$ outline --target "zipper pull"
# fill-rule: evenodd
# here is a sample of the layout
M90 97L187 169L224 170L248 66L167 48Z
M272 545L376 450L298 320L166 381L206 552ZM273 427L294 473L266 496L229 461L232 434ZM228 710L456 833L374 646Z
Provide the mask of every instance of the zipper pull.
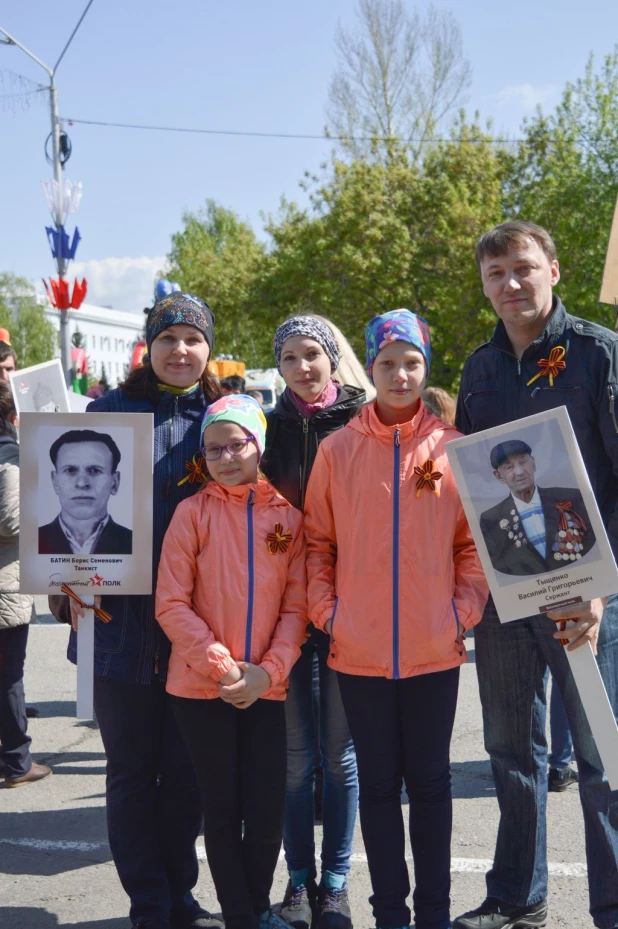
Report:
M309 429L309 420L305 418L304 417L302 421L303 425L303 432L304 434L308 433Z
M398 428L396 431L395 429L394 438L395 444L398 448L400 445L400 431Z
M159 674L159 654L155 655L154 666L154 674L157 675Z
M519 357L517 360L517 372L518 376L521 375L521 360Z
M248 506L250 506L254 505L254 500L255 492L252 488L251 490L248 499Z
M618 424L616 419L615 410L615 396L613 387L610 385L608 385L607 389L609 400L609 405L610 415L611 415L616 433L618 433Z

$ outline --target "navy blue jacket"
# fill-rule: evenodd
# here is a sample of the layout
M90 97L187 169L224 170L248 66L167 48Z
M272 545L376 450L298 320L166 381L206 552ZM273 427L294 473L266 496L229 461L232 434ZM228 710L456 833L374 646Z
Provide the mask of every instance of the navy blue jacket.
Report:
M201 485L187 481L181 487L177 484L187 473L186 464L198 450L200 427L205 408L203 393L199 388L191 395L175 395L164 391L156 408L147 400L129 399L119 387L90 404L87 412L117 413L138 412L154 413L153 586L156 580L163 539L174 512L180 502L197 491ZM165 681L171 645L155 619L154 594L147 596L103 596L102 607L114 617L108 625L95 619L95 643L94 666L95 674L129 682L148 684L155 679ZM68 651L69 660L76 662L76 634L71 630Z
M477 348L465 361L458 400L456 426L463 434L470 434L564 405L568 411L614 554L618 558L618 389L618 335L609 329L568 314L560 300L555 295L553 311L541 336L527 347L520 360L516 358L504 325L500 320L491 340ZM541 377L528 387L528 382L539 372L538 361L548 356L554 346L564 346L566 368L560 371L551 387L547 377Z

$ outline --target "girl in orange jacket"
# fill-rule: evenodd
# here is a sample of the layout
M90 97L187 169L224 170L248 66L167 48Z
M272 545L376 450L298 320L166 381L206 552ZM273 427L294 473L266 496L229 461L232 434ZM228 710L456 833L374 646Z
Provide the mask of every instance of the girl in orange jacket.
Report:
M360 788L360 817L373 888L372 904L377 927L388 929L409 926L411 914L405 902L410 891L400 799L401 782L405 781L410 802L410 835L415 871L414 911L416 929L447 929L450 925L449 905L452 810L449 751L456 706L460 664L466 661L463 633L480 621L488 590L445 453L445 444L459 433L438 419L422 403L421 396L432 358L428 323L409 310L395 310L372 319L366 331L368 369L377 391L376 400L320 445L308 487L305 508L310 621L331 634L329 665L338 672L341 694L357 752Z
M178 506L164 541L157 586L156 617L172 643L167 685L177 722L192 759L202 795L205 845L210 868L227 929L268 929L286 925L271 911L269 895L282 841L285 796L286 754L284 703L289 672L298 657L306 629L305 548L301 515L259 474L258 463L264 447L265 419L258 402L249 397L231 394L208 407L202 426L203 455L211 478L201 491Z

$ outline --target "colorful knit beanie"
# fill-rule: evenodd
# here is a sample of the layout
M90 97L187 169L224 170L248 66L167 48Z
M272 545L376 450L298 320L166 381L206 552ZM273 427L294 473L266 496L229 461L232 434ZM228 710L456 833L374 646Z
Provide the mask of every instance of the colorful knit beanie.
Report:
M235 423L255 439L261 458L265 447L266 419L259 403L250 396L239 394L232 394L223 397L216 401L207 408L202 421L200 435L200 442L202 442L204 430L212 423L225 421Z
M422 354L425 361L428 375L431 367L431 342L429 325L424 318L407 309L397 309L380 315L373 318L366 327L366 361L368 373L371 378L375 360L381 349L391 342L400 341L408 342Z

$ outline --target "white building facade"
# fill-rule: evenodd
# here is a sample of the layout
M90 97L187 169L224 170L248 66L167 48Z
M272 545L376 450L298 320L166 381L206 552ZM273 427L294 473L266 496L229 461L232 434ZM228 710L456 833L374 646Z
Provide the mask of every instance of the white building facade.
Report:
M79 310L70 309L65 311L68 315L70 337L78 330L82 336L82 345L89 361L89 374L101 378L103 365L109 386L114 387L126 377L134 345L142 337L146 318L144 313L130 313L83 303ZM45 298L39 297L46 314L58 332L60 327L59 312ZM55 353L60 357L60 349Z

